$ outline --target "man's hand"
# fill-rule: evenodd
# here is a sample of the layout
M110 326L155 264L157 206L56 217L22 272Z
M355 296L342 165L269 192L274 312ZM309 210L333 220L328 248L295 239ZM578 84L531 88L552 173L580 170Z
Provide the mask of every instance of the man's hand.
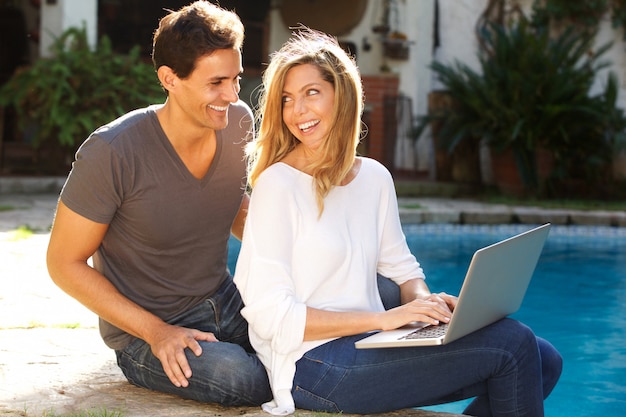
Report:
M202 355L202 349L198 341L216 342L218 341L213 333L203 332L202 331L165 324L158 332L154 333L148 342L154 355L161 361L164 371L172 383L177 387L187 387L189 384L188 380L192 375L192 371L187 360L184 350L188 348L197 356Z

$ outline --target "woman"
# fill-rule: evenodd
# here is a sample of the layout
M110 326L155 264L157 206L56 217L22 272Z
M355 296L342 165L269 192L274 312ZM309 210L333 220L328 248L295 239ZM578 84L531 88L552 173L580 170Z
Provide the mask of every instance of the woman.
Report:
M353 60L329 36L302 27L272 58L263 78L258 138L249 145L251 201L234 280L246 304L241 314L249 321L251 342L269 373L274 399L262 407L271 414L290 414L297 407L311 410L365 414L428 405L475 397L465 413L476 416L543 416L543 401L557 382L561 369L561 355L547 342L536 337L525 325L507 318L446 346L407 348L355 350L354 342L366 336L366 332L398 328L415 320L435 324L448 322L457 298L444 293L434 294L428 290L422 269L409 250L401 228L392 177L377 161L355 155L361 132L362 90L360 76ZM402 305L385 312L375 283L378 272L400 285Z

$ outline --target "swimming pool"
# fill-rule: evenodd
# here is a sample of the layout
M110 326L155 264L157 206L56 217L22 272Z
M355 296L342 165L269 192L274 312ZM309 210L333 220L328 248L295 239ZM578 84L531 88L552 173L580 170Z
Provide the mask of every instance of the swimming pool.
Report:
M514 316L529 325L540 336L549 340L559 349L564 359L564 368L561 380L545 404L547 417L592 416L623 416L626 409L626 228L553 226L539 261L522 307ZM410 248L424 268L431 290L457 294L472 255L475 250L534 227L530 225L458 225L429 224L425 225L405 225L404 229ZM467 402L462 402L428 408L434 410L460 413ZM233 242L230 257L233 265L239 248L238 242Z

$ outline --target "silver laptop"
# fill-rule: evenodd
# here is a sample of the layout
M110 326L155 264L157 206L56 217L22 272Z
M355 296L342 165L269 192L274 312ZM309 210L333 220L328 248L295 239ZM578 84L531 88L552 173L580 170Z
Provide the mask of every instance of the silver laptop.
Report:
M548 223L486 247L475 252L470 263L464 282L458 297L458 302L449 323L436 326L428 325L424 323L417 323L394 330L375 333L355 343L356 349L440 345L451 342L492 323L517 311L520 307L549 232L550 224Z

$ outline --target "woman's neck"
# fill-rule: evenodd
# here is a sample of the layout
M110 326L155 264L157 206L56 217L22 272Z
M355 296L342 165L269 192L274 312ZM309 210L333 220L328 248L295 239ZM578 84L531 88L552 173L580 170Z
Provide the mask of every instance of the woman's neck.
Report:
M299 144L293 149L280 161L291 166L296 169L308 174L311 175L311 164L317 159L316 150L310 149L301 144Z
M314 161L318 158L316 149L306 148L303 144L299 144L280 161L304 173L312 176L313 172L311 167ZM358 174L361 165L361 161L359 158L355 158L354 162L350 170L337 185L343 186L349 184Z

